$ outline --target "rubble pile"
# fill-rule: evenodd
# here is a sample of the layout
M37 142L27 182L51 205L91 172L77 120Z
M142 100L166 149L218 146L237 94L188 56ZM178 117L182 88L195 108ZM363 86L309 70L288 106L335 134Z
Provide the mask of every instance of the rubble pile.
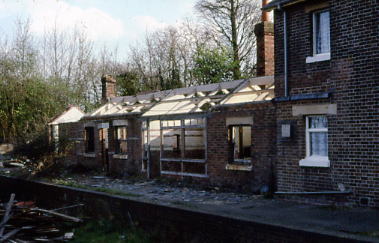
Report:
M17 243L30 242L64 242L73 238L73 232L64 232L62 225L68 222L78 223L83 220L57 212L68 207L52 210L48 210L36 207L34 201L23 201L17 202L15 199L15 194L12 194L8 203L0 204L0 242L13 242Z

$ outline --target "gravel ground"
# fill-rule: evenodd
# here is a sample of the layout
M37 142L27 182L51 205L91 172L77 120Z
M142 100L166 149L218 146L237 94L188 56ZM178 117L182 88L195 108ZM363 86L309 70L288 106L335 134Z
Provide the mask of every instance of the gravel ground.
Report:
M232 205L243 204L251 201L251 200L260 198L261 196L249 194L229 192L222 192L219 188L215 187L205 190L182 185L180 182L176 183L163 183L157 180L141 181L135 181L115 179L102 176L93 176L89 177L83 177L69 178L69 180L79 184L92 187L107 188L114 190L122 191L126 193L132 194L144 197L154 201L171 202L171 203L184 202L209 205Z

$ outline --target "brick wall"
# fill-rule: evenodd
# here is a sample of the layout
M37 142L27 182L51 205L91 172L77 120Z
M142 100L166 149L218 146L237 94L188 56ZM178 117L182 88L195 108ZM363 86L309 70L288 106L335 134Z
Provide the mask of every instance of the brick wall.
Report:
M379 5L377 0L358 1L348 0L329 0L330 10L331 42L331 60L307 64L305 60L312 52L311 13L305 13L305 8L316 1L309 1L286 7L288 21L288 43L289 95L306 94L328 91L333 93L331 98L323 100L307 100L277 103L277 125L286 120L292 121L295 126L295 136L289 141L280 141L278 134L277 151L277 168L278 190L283 191L308 191L337 190L338 183L344 184L346 188L353 191L350 202L357 205L379 206L379 69L378 22ZM292 105L305 104L321 104L330 103L337 104L337 115L328 116L328 133L330 168L301 168L298 161L305 157L305 117L292 117ZM275 53L276 57L275 70L275 77L276 97L284 96L283 76L283 23L282 12L275 10Z
M67 123L59 124L59 138L61 142L68 146L65 152L66 153L64 158L62 162L67 165L77 164L78 160L77 153L79 152L83 152L84 150L81 145L83 137L83 131L82 124L79 122L74 122L72 123ZM59 150L62 150L62 145L61 147L59 143Z
M254 31L256 36L257 42L257 76L270 76L274 75L274 26L272 22L265 21L256 25Z
M251 191L259 191L263 185L272 186L272 172L275 156L275 112L274 107L270 101L265 103L240 105L233 107L226 107L218 109L218 111L211 114L208 120L207 126L208 150L208 158L207 162L209 179L211 184L233 187ZM251 148L252 154L252 171L226 170L229 158L228 131L226 122L226 118L231 117L246 117L246 115L253 118L251 141L253 142Z
M127 134L128 132L128 159L123 159L113 158L115 151L115 127L112 126L112 119L94 120L85 120L76 123L60 124L60 136L63 136L73 143L72 148L65 159L65 163L77 163L86 167L99 170L106 170L107 166L101 154L101 146L99 134L98 124L103 123L109 123L108 134L108 148L109 170L110 174L123 176L127 174L132 175L140 173L141 167L141 157L142 153L141 148L141 139L140 135L141 127L141 122L133 116L128 118L116 118L119 119L124 119L128 121ZM85 144L84 137L84 126L89 123L94 126L95 130L94 136L95 144L95 150L92 156L84 153Z
M127 129L128 139L127 143L128 159L121 159L113 158L113 154L115 153L115 127L110 126L108 138L109 138L109 150L110 170L111 174L118 175L135 175L141 173L142 154L141 133L141 121L133 117L134 118L128 118L128 125Z
M105 103L111 98L114 98L116 95L116 80L110 75L105 75L101 77L102 87L102 102Z

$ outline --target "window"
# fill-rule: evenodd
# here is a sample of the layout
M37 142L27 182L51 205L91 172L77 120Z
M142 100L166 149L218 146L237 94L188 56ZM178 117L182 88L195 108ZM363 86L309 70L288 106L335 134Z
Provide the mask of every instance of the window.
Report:
M300 161L300 165L303 166L328 167L329 167L330 163L328 157L328 125L326 116L306 116L306 158Z
M161 142L161 156L160 160L161 174L165 174L185 176L202 177L207 177L205 134L205 118L186 118L188 119L166 120L162 120L160 124Z
M251 126L243 125L231 125L233 126L229 126L228 133L229 148L230 158L230 162L245 163L251 163Z
M119 154L126 155L127 153L127 127L125 126L116 126L115 129L115 154Z
M306 62L309 63L320 61L329 60L330 58L330 14L329 10L322 10L313 13L312 17L313 27L313 56L307 58Z
M314 40L313 46L314 50L314 54L330 53L330 18L328 9L323 11L315 12L313 15L313 32Z
M94 127L85 127L85 153L93 153L95 150L94 131Z

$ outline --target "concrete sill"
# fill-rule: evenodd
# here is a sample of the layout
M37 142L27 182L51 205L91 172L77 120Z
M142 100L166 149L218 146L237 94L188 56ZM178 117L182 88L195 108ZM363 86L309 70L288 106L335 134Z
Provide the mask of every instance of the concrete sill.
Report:
M128 159L128 155L118 154L114 154L113 157L115 159Z
M233 164L227 164L225 168L226 170L243 171L252 171L252 166L251 164L247 165Z
M94 158L96 157L96 154L94 153L83 153L83 157Z
M319 167L326 168L330 167L330 160L327 158L329 157L321 156L312 156L308 157L299 161L299 165L302 167Z
M306 63L312 63L317 62L326 61L331 59L330 53L324 53L322 54L317 54L313 56L307 57L306 59Z

